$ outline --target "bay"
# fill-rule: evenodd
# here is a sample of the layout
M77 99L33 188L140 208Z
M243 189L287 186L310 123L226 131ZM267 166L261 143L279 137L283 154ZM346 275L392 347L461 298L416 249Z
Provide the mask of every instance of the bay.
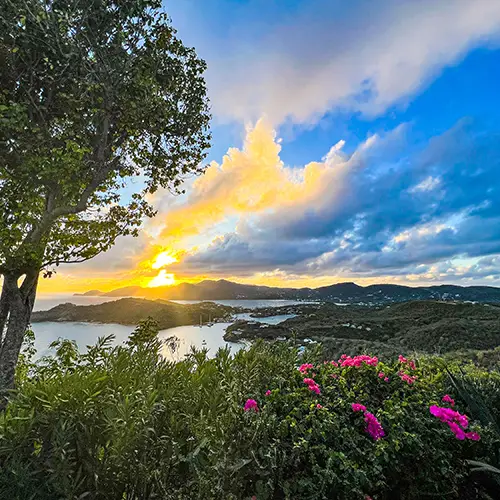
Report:
M95 344L98 338L109 335L115 335L113 345L119 345L126 341L134 327L125 325L76 322L44 322L32 324L35 335L35 346L38 358L52 353L48 346L59 337L76 341L80 351L85 353L87 346ZM209 355L213 356L219 348L229 347L232 353L244 348L245 344L228 342L224 341L223 336L226 329L231 323L215 323L210 326L186 325L159 331L159 338L163 340L173 336L178 338L177 349L173 352L165 347L161 353L168 359L177 361L183 358L185 354L190 352L192 347L199 349L205 348L209 349ZM279 315L262 318L251 318L248 312L236 315L234 319L246 319L271 324L276 324L295 315Z

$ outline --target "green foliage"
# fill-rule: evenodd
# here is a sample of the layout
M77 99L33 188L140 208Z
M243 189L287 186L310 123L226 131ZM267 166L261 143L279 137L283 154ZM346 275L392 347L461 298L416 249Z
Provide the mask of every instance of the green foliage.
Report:
M209 117L204 78L205 63L179 40L159 0L107 0L93 1L67 0L0 0L0 225L0 273L13 272L23 274L23 270L86 260L109 248L120 235L135 234L143 217L155 214L144 195L164 186L177 192L184 176L201 172L209 137L207 129ZM122 193L131 178L141 176L134 193L123 198Z
M157 336L159 329L158 322L151 317L149 317L144 320L141 320L129 337L128 344L130 346L137 346L143 344L147 344L153 341Z
M299 357L293 344L261 342L231 357L227 350L220 350L213 359L204 351L194 351L184 360L174 364L157 356L163 345L149 334L132 345L112 348L105 338L85 354L76 354L72 343L58 342L55 358L45 360L30 371L18 393L0 419L0 498L20 499L86 498L105 499L194 499L199 498L256 499L364 499L366 494L375 499L478 498L478 486L468 478L467 459L491 462L495 435L490 426L471 420L470 428L482 434L480 442L457 441L446 425L428 413L430 405L439 403L446 392L453 395L461 412L469 411L459 392L454 391L440 358L418 358L415 383L409 386L397 375L404 367L398 362L380 363L376 366L338 367L324 361L324 353L319 345ZM464 370L494 406L499 402L491 396L500 389L498 374L485 372L469 365ZM351 403L361 403L379 419L387 436L376 442L366 433L362 414L351 411ZM302 381L305 376L313 377L321 387L321 394L312 393ZM243 411L248 398L257 400L260 411ZM303 361L315 364L306 376L296 369ZM458 373L457 363L447 363L451 373ZM380 371L390 378L387 383L378 376ZM143 331L154 331L145 322Z

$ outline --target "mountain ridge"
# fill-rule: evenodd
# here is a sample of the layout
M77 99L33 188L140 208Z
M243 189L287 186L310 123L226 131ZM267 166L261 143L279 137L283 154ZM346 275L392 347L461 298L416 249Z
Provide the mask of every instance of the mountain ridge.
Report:
M92 290L76 296L129 297L137 297L151 299L182 300L218 300L251 299L256 300L277 299L300 300L320 300L338 302L376 304L380 303L430 299L487 302L500 302L500 288L487 286L465 286L445 284L421 287L412 287L404 285L390 284L377 284L362 286L352 282L339 283L316 288L287 288L242 284L222 279L220 280L207 280L197 283L183 283L164 287L146 288L138 286L130 286L116 289L106 292Z

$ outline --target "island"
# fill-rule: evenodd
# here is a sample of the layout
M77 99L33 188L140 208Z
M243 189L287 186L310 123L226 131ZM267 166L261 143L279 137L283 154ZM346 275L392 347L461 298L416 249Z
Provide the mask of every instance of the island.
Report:
M157 322L160 329L164 329L186 325L193 325L210 322L230 321L236 309L211 302L202 302L195 304L183 304L162 300L148 300L137 298L124 298L114 301L107 302L97 305L79 306L69 303L61 304L46 311L33 312L31 320L33 323L50 321L61 322L115 323L125 325L136 325L142 320L148 317L152 318Z

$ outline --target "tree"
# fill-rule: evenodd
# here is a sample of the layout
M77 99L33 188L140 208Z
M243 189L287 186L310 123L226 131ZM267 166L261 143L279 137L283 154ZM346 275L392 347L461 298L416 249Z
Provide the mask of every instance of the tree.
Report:
M83 262L110 248L119 235L137 235L141 221L155 213L146 196L161 187L178 193L185 176L203 172L202 162L209 144L209 110L204 77L205 63L178 39L167 15L161 9L161 0L0 0L0 274L3 278L0 306L0 390L12 389L16 363L35 299L39 274L49 276L58 264ZM135 177L139 186L130 196L130 180Z

